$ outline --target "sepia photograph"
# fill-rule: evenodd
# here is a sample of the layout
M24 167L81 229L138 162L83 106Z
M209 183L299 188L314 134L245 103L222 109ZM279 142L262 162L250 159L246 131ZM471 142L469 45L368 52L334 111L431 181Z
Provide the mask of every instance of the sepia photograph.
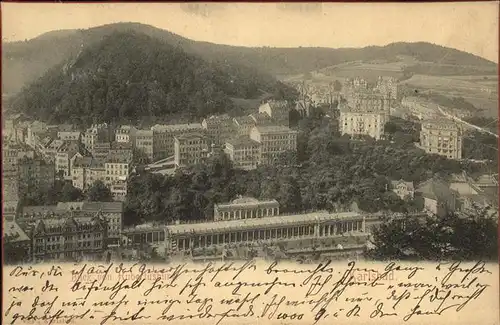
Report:
M400 324L408 321L455 324L500 324L498 312L498 76L499 2L404 3L1 3L2 166L4 321L9 324L121 324L131 322L189 324L328 324L332 322ZM484 307L484 312L474 317L474 308Z

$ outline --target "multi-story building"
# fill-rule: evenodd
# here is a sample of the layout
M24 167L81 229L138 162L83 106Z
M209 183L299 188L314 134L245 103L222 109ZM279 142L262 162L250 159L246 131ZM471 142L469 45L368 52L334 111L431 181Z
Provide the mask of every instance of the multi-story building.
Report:
M66 179L71 180L71 175L72 165L75 159L79 157L89 156L89 154L78 141L66 141L58 150L56 156L55 162L56 174L61 175Z
M111 143L109 142L99 142L95 143L91 151L92 157L99 159L104 159L108 156L111 149Z
M174 138L181 135L191 133L199 133L203 130L202 124L198 123L190 123L186 124L181 124L163 125L157 124L150 128L153 132L153 155L155 161L161 159L169 157L174 155Z
M29 158L33 159L35 156L35 151L23 144L15 143L9 142L11 143L2 143L2 168L11 167L16 167L21 159L25 158Z
M228 156L233 163L233 166L240 169L249 170L257 168L260 158L260 143L256 141L251 139L248 135L241 135L227 141L226 142L224 151Z
M107 247L107 224L104 218L98 214L90 214L77 216L73 216L69 212L70 216L62 216L38 220L35 224L32 230L32 244L33 262L65 260L69 261L88 260L101 260Z
M204 134L198 133L200 134L186 134L176 137L175 138L174 157L175 167L178 168L200 163L208 156L209 152L209 144L207 138Z
M63 146L65 142L64 140L55 139L45 144L43 149L41 152L45 160L49 162L55 162L56 159L57 151Z
M251 130L256 124L254 118L251 118L253 117L249 115L247 116L241 116L233 118L233 122L236 132L240 135L245 135L249 136Z
M135 145L135 149L137 150L149 160L152 161L154 160L154 131L152 130L137 130L136 133Z
M35 149L38 147L40 142L45 136L49 130L48 125L42 122L36 121L34 121L28 125L27 130L26 144Z
M99 180L104 182L106 175L105 160L97 158L89 157L80 157L76 158L72 166L72 170L71 174L73 187L85 190L92 186L95 182Z
M354 137L365 136L369 136L377 140L381 139L384 133L384 127L388 119L387 115L382 111L377 108L376 109L372 109L365 107L353 107L343 104L340 107L339 128L342 135L347 134Z
M462 159L462 136L461 131L457 124L450 120L441 118L443 119L426 120L422 122L420 137L420 147L428 153L441 155L451 159Z
M54 184L55 178L55 165L51 163L47 163L43 160L39 158L24 158L19 161L18 173L20 185L20 190L24 193L31 190L37 189L43 191L49 190Z
M276 124L285 126L289 127L290 122L289 118L290 110L290 106L287 101L283 100L278 101L276 100L270 100L265 103L259 106L259 113L266 113L273 119Z
M130 143L111 142L111 143L108 156L119 156L128 157L128 159L132 160L133 158L133 147L131 143Z
M132 169L131 162L132 164L130 157L122 155L109 155L105 161L105 178L104 183L109 186L116 183L126 182L129 176Z
M9 264L14 263L27 262L31 260L31 239L21 227L14 220L10 220L4 219L3 224L3 234L2 238L3 242L3 249L4 259L5 263Z
M233 136L236 131L235 126L231 117L226 114L222 115L214 116L207 118L202 121L202 126L204 130L206 130L207 134L216 145L223 145L227 140Z
M376 89L382 94L386 96L387 96L393 100L397 100L398 98L398 83L396 79L392 77L383 76L379 76L377 80Z
M221 204L214 204L214 220L217 221L229 220L246 219L258 218L275 216L279 215L279 203L275 200L259 200L249 197L241 197L241 196L229 203Z
M110 191L115 201L120 201L122 202L126 200L126 198L128 191L127 186L127 182L125 181L117 181L110 185Z
M250 138L260 144L260 155L259 164L273 164L280 155L288 151L297 151L297 132L285 126L255 126L250 133Z
M56 211L57 214L62 214L70 212L73 212L75 216L87 214L95 214L99 213L106 220L108 227L107 233L108 237L108 245L118 245L121 241L121 234L123 227L123 202L89 202L85 201L83 202L60 202L57 204Z
M114 140L119 143L126 143L135 144L135 138L137 129L135 127L127 125L122 125L115 130L115 138Z
M105 123L101 124L94 124L83 133L82 142L86 149L91 152L94 148L95 144L102 142L110 142L110 127Z

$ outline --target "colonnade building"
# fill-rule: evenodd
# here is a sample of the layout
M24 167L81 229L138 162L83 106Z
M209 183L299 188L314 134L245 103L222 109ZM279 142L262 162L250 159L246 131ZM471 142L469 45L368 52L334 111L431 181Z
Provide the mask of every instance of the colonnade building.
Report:
M255 218L270 217L279 215L279 204L276 200L260 201L254 198L248 197L239 197L231 202L224 204L214 204L214 221L249 219Z
M239 220L231 220L215 222L192 224L181 224L166 226L166 235L165 250L173 252L201 248L207 248L215 246L222 246L230 244L247 243L259 241L272 242L278 242L297 239L326 238L343 237L347 232L354 236L359 235L366 235L366 225L364 216L354 212L336 213L319 212L315 213L284 216L276 216Z

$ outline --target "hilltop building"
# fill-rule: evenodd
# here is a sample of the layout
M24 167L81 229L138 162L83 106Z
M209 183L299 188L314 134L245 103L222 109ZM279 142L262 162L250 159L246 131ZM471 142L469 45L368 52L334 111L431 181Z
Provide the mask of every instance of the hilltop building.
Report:
M377 140L382 139L384 132L384 127L388 119L387 114L378 107L372 108L365 106L359 106L351 107L345 104L340 104L340 110L339 127L342 135L347 134L354 137L365 136L369 136Z

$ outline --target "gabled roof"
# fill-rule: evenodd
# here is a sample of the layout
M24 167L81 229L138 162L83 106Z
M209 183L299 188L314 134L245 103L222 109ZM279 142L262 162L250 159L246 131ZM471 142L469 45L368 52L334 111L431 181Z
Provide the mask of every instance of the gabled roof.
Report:
M439 201L447 201L454 200L457 195L456 195L455 191L451 190L449 184L443 180L434 178L433 178L424 182L419 185L416 191L422 195L423 197Z

